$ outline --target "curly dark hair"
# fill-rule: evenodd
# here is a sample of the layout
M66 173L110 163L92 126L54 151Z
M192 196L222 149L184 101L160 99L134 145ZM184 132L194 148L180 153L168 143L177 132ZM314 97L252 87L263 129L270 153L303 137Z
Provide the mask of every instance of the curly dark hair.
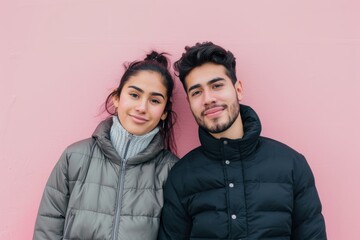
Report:
M197 43L193 46L186 46L185 51L182 55L181 58L174 63L174 68L177 73L177 75L182 83L185 90L185 92L187 88L185 80L186 76L195 68L209 62L225 66L227 76L231 79L232 83L235 84L237 80L236 73L236 63L235 58L232 52L228 51L221 47L211 42L204 42L202 43Z

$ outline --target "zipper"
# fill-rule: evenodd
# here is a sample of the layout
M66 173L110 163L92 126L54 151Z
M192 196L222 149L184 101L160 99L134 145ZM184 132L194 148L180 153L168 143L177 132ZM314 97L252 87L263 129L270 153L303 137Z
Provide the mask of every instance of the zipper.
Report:
M64 230L64 239L69 238L70 238L70 232L72 228L73 223L75 218L75 213L71 210L69 215L68 217L69 219Z
M116 199L116 205L115 218L112 237L113 240L117 240L118 236L118 232L120 221L121 209L123 197L124 183L125 173L125 169L127 161L127 158L126 158L128 150L132 137L133 136L129 133L126 139L126 144L125 149L124 158L122 162L118 181L118 191Z

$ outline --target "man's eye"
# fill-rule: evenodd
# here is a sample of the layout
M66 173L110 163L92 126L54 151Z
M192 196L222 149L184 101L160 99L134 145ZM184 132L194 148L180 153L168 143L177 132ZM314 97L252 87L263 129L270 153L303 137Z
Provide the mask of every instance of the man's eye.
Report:
M191 94L191 96L196 96L200 94L202 92L200 91L193 91Z
M213 87L214 89L219 88L223 86L223 84L214 84Z

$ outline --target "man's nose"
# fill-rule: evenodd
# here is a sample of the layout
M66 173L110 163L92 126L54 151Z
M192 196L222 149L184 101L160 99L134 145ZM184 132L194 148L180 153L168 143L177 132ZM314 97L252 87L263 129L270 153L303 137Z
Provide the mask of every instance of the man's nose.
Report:
M203 94L204 98L204 103L206 104L210 104L216 102L216 99L214 95L211 91L204 90Z

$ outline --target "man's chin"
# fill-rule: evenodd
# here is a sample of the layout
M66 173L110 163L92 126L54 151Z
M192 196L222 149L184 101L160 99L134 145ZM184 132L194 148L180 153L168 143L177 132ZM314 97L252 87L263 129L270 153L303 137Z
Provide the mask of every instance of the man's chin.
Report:
M208 126L210 125L201 126L210 133L215 134L221 133L227 130L230 126L228 126L224 124L223 125L217 124L218 125L214 125Z

